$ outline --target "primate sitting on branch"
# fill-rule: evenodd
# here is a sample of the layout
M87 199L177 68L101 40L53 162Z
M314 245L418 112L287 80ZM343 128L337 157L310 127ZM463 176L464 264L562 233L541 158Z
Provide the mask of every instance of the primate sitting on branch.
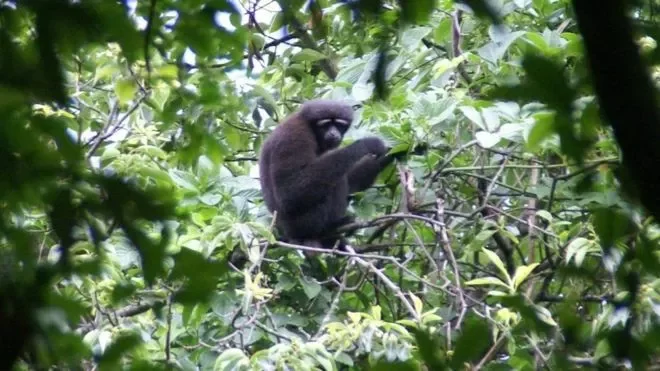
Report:
M386 155L388 150L382 140L376 137L366 137L342 148L338 148L353 119L353 109L350 105L328 100L313 100L303 104L299 111L292 114L276 127L263 144L259 161L261 186L267 208L272 213L276 213L276 225L285 241L315 247L331 248L339 241L342 249L345 241L326 235L338 227L353 220L346 215L349 193L364 190L372 185L379 172L393 160L394 156Z

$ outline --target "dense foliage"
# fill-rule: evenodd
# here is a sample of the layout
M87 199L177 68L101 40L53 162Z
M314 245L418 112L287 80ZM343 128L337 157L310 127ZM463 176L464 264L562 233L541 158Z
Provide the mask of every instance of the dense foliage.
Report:
M409 369L553 369L633 367L647 370L660 365L660 228L653 217L660 214L657 142L660 138L656 90L660 77L658 1L637 2L624 9L621 1L553 0L434 1L106 0L0 0L0 162L5 173L0 180L0 369L103 369L262 370ZM352 196L351 211L358 221L341 229L350 235L349 251L321 251L277 241L259 189L257 159L261 143L274 126L306 100L322 96L360 105L346 142L374 133L407 155L384 171L373 188Z

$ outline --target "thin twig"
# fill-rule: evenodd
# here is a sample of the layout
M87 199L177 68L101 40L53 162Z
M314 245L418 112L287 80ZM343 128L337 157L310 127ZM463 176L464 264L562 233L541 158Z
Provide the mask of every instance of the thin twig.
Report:
M390 279L371 263L364 260L364 259L358 257L354 257L351 259L360 265L366 268L373 273L391 290L392 290L402 303L409 313L416 321L420 320L419 314L416 311L414 307L406 297L399 287L390 280ZM346 249L350 252L355 254L353 248L346 244Z
M437 201L437 218L438 224L434 226L434 228L438 234L444 250L448 257L453 270L455 282L460 308L460 313L456 322L455 329L459 329L462 323L462 321L467 311L467 305L461 285L460 280L460 275L457 262L453 252L447 231L446 225L444 221L444 200L438 196Z

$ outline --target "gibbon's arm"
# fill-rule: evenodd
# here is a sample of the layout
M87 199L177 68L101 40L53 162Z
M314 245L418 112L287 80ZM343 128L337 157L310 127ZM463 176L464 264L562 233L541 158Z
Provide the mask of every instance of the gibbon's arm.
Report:
M395 160L401 160L405 158L409 155L409 151L398 151L400 152L390 153L376 158L368 157L365 158L356 164L354 166L348 173L349 188L349 193L363 191L371 186L380 172L391 163ZM421 155L427 152L428 144L418 144L413 149L412 154Z
M356 141L350 145L340 149L329 151L322 155L309 160L309 154L304 151L284 151L272 157L273 178L283 213L297 212L301 210L305 210L324 201L337 185L339 180L352 168L354 164L369 153L369 146L362 141Z
M349 193L359 192L367 189L372 186L379 173L389 164L394 161L395 157L390 155L386 155L379 157L374 157L366 156L352 167L348 174L347 174L349 186Z

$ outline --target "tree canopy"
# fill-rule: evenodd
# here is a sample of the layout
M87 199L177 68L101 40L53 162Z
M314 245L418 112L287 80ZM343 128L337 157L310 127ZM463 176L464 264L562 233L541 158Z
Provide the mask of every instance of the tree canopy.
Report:
M581 0L187 0L24 0L0 0L0 162L5 173L0 180L0 369L265 370L418 370L657 369L660 365L660 170L660 116L657 92L660 86L659 1ZM305 101L317 98L343 100L356 106L356 117L344 143L375 134L403 156L381 173L371 189L351 195L350 211L357 220L340 228L350 243L345 252L279 242L260 190L257 161L262 142L276 125Z

